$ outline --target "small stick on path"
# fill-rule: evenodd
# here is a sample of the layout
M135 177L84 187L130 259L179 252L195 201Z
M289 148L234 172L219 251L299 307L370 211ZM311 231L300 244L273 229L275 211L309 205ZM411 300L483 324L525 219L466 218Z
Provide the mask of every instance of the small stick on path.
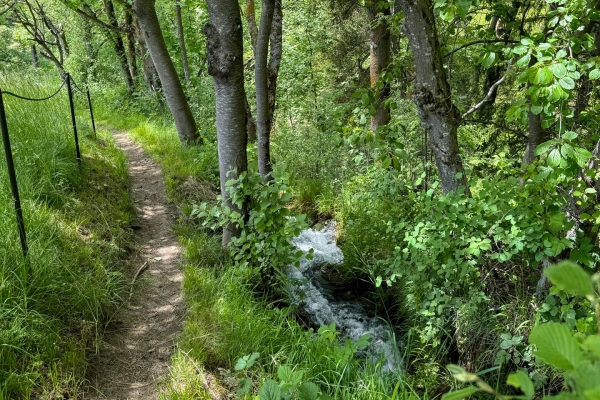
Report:
M149 265L148 261L146 261L137 271L134 276L131 283L133 284L142 273L146 270Z

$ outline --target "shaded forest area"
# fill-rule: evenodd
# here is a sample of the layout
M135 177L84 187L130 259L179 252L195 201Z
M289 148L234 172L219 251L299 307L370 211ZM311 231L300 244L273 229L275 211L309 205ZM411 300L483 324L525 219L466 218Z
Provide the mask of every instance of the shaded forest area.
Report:
M96 139L90 132L85 97L77 100L83 152L82 169L74 163L67 104L61 96L44 105L4 99L23 202L24 219L30 233L30 254L22 259L6 165L0 164L0 398L77 398L85 388L86 366L93 362L104 332L116 310L127 302L131 283L125 272L131 241L133 211L125 159L115 146L109 128L126 130L162 166L169 197L180 212L176 232L185 250L183 291L189 311L172 360L171 375L158 385L161 398L336 399L462 398L469 397L598 399L600 391L599 194L598 81L600 77L600 12L596 0L265 0L157 0L0 0L0 89L38 98L53 92L69 73L80 87L90 90L101 129ZM377 353L374 332L354 338L347 328L312 321L305 310L309 297L299 293L291 271L319 253L302 254L294 236L328 230L333 225L344 262L322 264L310 279L346 302L356 302L373 319L382 322L394 352ZM387 359L397 351L400 359L391 369Z

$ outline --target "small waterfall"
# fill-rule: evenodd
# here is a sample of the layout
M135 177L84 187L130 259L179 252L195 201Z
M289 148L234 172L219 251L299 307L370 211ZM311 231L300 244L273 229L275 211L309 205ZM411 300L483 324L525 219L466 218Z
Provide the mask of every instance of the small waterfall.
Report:
M368 333L371 341L369 358L376 362L385 356L382 371L402 372L402 362L400 352L393 339L393 335L389 328L380 319L369 317L360 303L335 299L333 292L320 280L320 271L323 266L340 264L343 260L343 254L340 248L335 244L336 226L335 221L331 221L320 231L309 229L302 231L298 237L292 239L292 243L306 255L312 248L314 256L310 260L303 256L298 267L290 266L287 270L287 275L291 283L291 292L294 299L313 324L319 326L328 325L334 322L337 330L350 339L355 340Z

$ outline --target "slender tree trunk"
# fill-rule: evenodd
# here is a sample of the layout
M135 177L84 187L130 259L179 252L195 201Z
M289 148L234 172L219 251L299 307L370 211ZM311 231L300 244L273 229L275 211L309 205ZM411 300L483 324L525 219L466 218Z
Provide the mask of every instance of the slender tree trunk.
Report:
M258 148L258 165L260 175L265 178L272 172L272 168L270 160L270 135L271 125L269 109L268 80L268 72L267 68L269 44L275 4L275 0L262 0L262 7L260 25L255 54L255 82L256 92L257 114L256 122L257 124Z
M377 97L377 112L371 119L371 129L375 134L379 126L383 126L388 124L391 118L389 106L384 103L390 97L391 91L389 82L380 83L382 71L389 67L391 59L391 35L388 20L391 14L389 7L384 9L378 7L379 1L374 1L374 3L367 7L371 26L370 43L370 79L371 87L375 90Z
M147 86L151 90L158 90L161 86L160 80L152 59L150 55L141 29L137 18L134 13L133 18L133 22L135 30L135 34L138 45L138 54L142 62L142 67L144 80Z
M276 96L278 77L282 56L283 49L282 40L283 15L282 4L282 0L275 0L270 37L270 51L268 69L268 86L269 108L269 118L272 127L274 120L274 115L276 100Z
M114 49L118 57L121 71L126 84L127 92L131 94L134 89L134 82L129 69L129 65L123 41L120 33L113 31L109 33L113 42ZM118 27L118 23L112 0L104 0L104 8L111 26Z
M137 60L135 42L135 29L133 21L133 17L131 9L125 9L125 25L127 29L126 38L126 43L127 55L129 70L132 79L135 83L138 75Z
M155 8L155 0L135 0L133 4L133 10L137 17L151 56L161 81L167 104L174 119L175 123L181 143L185 145L195 143L199 138L197 127L175 68L166 46L159 23Z
M258 29L256 21L255 8L255 4L254 0L246 0L246 19L248 24L251 41L253 51L255 54L257 45L258 35Z
M181 6L179 0L175 0L176 16L177 34L180 48L182 64L183 69L186 83L190 83L190 74L188 62L187 52L186 48L182 17Z
M429 145L434 155L444 193L455 192L459 186L464 186L468 190L466 178L458 147L457 130L460 120L460 115L451 100L451 93L436 30L433 8L430 0L402 0L399 5L403 11L405 19L404 29L412 50L416 66L416 81L413 88L414 98L422 124L428 134Z
M528 111L528 125L529 129L528 136L528 140L525 152L522 161L522 165L525 166L531 164L535 159L535 150L542 140L544 135L544 131L542 127L542 120L541 115L536 115Z
M224 184L228 179L235 178L242 172L247 170L247 159L246 148L247 142L244 81L243 66L243 32L238 0L207 0L210 22L202 29L207 38L208 73L213 76L216 98L216 115L221 191L224 201L222 206L246 214L245 207L239 208L233 205ZM239 230L233 224L224 228L222 245L227 246L231 239L239 234Z
M37 52L36 46L32 44L31 46L31 50L33 67L35 68L39 68L39 60Z

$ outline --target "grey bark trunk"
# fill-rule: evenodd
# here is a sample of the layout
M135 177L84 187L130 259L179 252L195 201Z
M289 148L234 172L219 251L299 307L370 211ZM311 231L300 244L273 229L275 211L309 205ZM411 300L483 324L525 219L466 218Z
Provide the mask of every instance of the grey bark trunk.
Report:
M123 42L121 34L115 31L109 33L113 42L114 49L118 57L121 71L126 84L127 92L131 94L134 89L134 82L129 69L129 64L125 50L124 42ZM104 8L111 26L118 27L118 23L113 4L111 0L104 0Z
M442 188L445 193L456 191L459 186L464 186L468 193L468 188L463 166L458 147L457 130L460 120L460 115L452 102L450 89L438 39L432 5L430 0L401 0L400 6L404 14L405 20L404 30L410 44L416 64L416 82L413 89L414 98L422 124L428 134L429 146L434 154Z
M268 72L267 67L269 43L275 5L275 0L263 0L260 23L255 54L255 82L256 92L257 114L256 119L258 143L258 164L259 172L262 177L267 178L272 171L270 159L270 138L271 124L269 108L268 79Z
M174 119L177 130L181 143L186 145L195 143L199 138L197 127L175 68L166 46L159 23L155 8L155 0L144 1L142 0L135 0L133 4L133 10L137 17L151 57L153 61L161 81L167 104Z
M185 38L183 26L181 7L179 0L175 0L176 16L177 33L180 49L182 64L182 66L184 73L185 80L188 84L190 81L190 74L187 53L185 42Z
M379 126L383 126L388 124L391 118L389 106L384 103L390 96L391 91L389 83L384 82L380 89L376 89L380 82L382 72L389 66L391 59L391 35L388 20L391 14L389 8L381 9L377 6L378 0L374 4L367 8L371 25L370 44L370 79L371 87L376 90L377 102L377 112L371 119L371 129L375 134Z
M158 90L161 86L159 77L149 52L141 29L137 17L133 14L133 22L135 30L135 34L138 45L138 55L142 61L142 67L144 80L147 86L151 90Z
M207 0L210 22L202 29L207 38L207 49L208 73L213 76L216 98L216 115L221 191L224 200L223 207L228 207L243 214L247 213L245 207L239 208L233 205L225 186L227 180L235 178L242 172L247 170L247 155L246 150L247 142L244 81L243 66L243 32L238 0ZM222 244L226 246L232 238L239 234L238 228L230 224L224 228Z
M282 0L275 0L272 24L271 26L270 43L270 52L268 68L268 84L269 106L269 117L272 127L274 120L274 115L276 99L276 94L279 70L281 63L283 47L282 42L283 14L282 5Z
M528 136L528 140L525 152L522 161L522 165L525 166L531 164L535 159L535 151L536 147L540 144L542 140L544 135L544 131L542 127L542 122L541 115L536 115L528 111L528 125L529 129Z
M138 73L137 64L137 60L135 42L135 29L133 21L133 17L131 9L125 9L125 25L127 29L126 38L126 45L128 62L129 70L131 77L135 84Z

